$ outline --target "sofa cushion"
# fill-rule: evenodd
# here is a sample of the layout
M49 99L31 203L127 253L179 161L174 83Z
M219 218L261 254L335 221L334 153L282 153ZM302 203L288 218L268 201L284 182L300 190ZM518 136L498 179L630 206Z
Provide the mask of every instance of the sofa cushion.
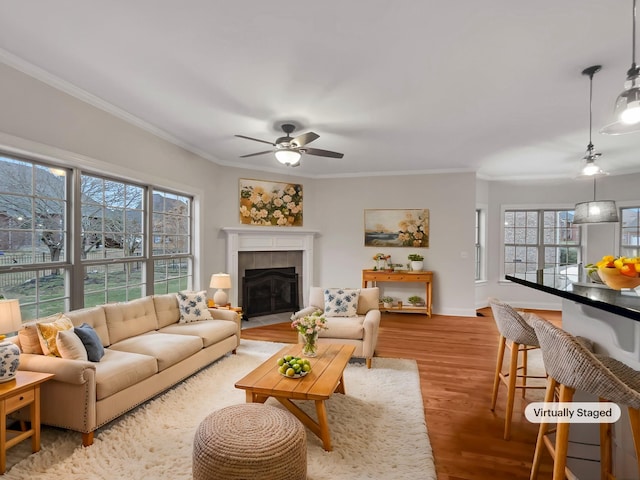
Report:
M68 312L66 316L73 322L74 326L78 326L84 323L88 324L95 330L99 337L103 346L108 347L111 343L110 341L106 319L106 314L103 306L96 306Z
M212 317L208 309L207 302L206 291L194 292L188 292L180 292L176 295L178 302L180 314L180 318L179 323L187 323L205 320L211 320Z
M125 303L109 304L103 306L105 312L109 338L112 344L119 342L125 339L146 333L158 329L158 323L152 298L149 296L143 298L129 301Z
M355 317L325 317L326 320L327 330L321 330L318 337L347 339L362 340L364 335L364 328L363 326L364 316L357 316Z
M88 361L87 352L81 340L75 333L73 329L65 330L58 331L56 339L56 344L61 357L65 359L81 360Z
M153 300L159 327L160 328L179 322L180 317L180 312L177 299L176 294L172 293L171 294L153 295Z
M100 400L105 398L138 383L147 378L152 376L157 373L157 360L151 356L128 352L106 349L105 354L99 363L95 363L96 369L96 399Z
M371 310L379 310L379 305L380 291L379 287L360 288L360 294L358 302L357 311L357 315L366 315L367 312Z
M80 339L86 351L88 360L92 362L99 362L104 355L105 350L95 330L91 326L86 323L84 323L74 328L74 332Z
M360 290L358 289L340 289L330 288L324 290L324 312L326 316L343 317L351 317L356 315Z
M201 338L197 336L183 335L154 332L150 332L145 334L131 337L111 345L110 349L112 349L151 356L157 360L158 371L162 371L171 366L200 351L203 347L203 342Z
M201 338L205 348L227 338L237 334L238 325L234 322L225 320L213 320L211 321L193 322L185 324L174 324L160 329L159 333L166 333L197 336Z
M22 353L43 355L44 353L41 346L35 321L22 325L22 328L18 332L18 339Z
M37 322L36 326L42 350L45 355L61 357L57 347L56 340L57 333L61 330L66 330L73 329L73 324L67 317L62 314L60 314L58 318L51 322Z

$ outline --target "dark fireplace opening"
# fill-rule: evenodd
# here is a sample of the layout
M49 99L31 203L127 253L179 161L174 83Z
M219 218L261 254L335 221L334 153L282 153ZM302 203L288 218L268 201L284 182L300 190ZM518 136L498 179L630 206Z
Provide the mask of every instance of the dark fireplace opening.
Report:
M280 268L246 269L242 281L243 309L245 314L248 318L256 316L299 310L298 287L298 275L295 271L295 267L284 267Z

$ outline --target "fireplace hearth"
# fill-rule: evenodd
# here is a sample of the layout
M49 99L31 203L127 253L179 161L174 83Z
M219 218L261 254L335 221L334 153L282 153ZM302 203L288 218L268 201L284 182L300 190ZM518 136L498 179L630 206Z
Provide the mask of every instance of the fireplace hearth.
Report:
M246 269L242 281L242 293L244 314L249 318L256 316L299 310L298 277L294 267Z

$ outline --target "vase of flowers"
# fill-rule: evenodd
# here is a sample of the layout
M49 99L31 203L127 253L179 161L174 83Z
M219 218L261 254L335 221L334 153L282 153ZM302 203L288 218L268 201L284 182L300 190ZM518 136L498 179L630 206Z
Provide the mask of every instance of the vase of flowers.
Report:
M312 314L300 317L293 320L291 325L293 329L297 330L299 334L303 337L305 342L302 351L303 355L313 357L317 355L318 337L319 332L328 328L326 325L326 320L321 311L317 311Z
M390 255L387 255L383 253L376 253L373 257L373 258L376 262L376 267L375 265L374 270L386 270L388 266L387 263L390 259Z

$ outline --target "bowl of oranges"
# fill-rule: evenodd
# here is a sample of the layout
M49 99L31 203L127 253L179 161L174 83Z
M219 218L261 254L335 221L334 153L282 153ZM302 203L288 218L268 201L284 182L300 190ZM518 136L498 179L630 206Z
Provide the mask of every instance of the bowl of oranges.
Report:
M604 283L610 288L615 290L628 289L633 289L640 286L640 257L616 257L608 255L603 257L600 261L595 264L598 270L598 274Z

